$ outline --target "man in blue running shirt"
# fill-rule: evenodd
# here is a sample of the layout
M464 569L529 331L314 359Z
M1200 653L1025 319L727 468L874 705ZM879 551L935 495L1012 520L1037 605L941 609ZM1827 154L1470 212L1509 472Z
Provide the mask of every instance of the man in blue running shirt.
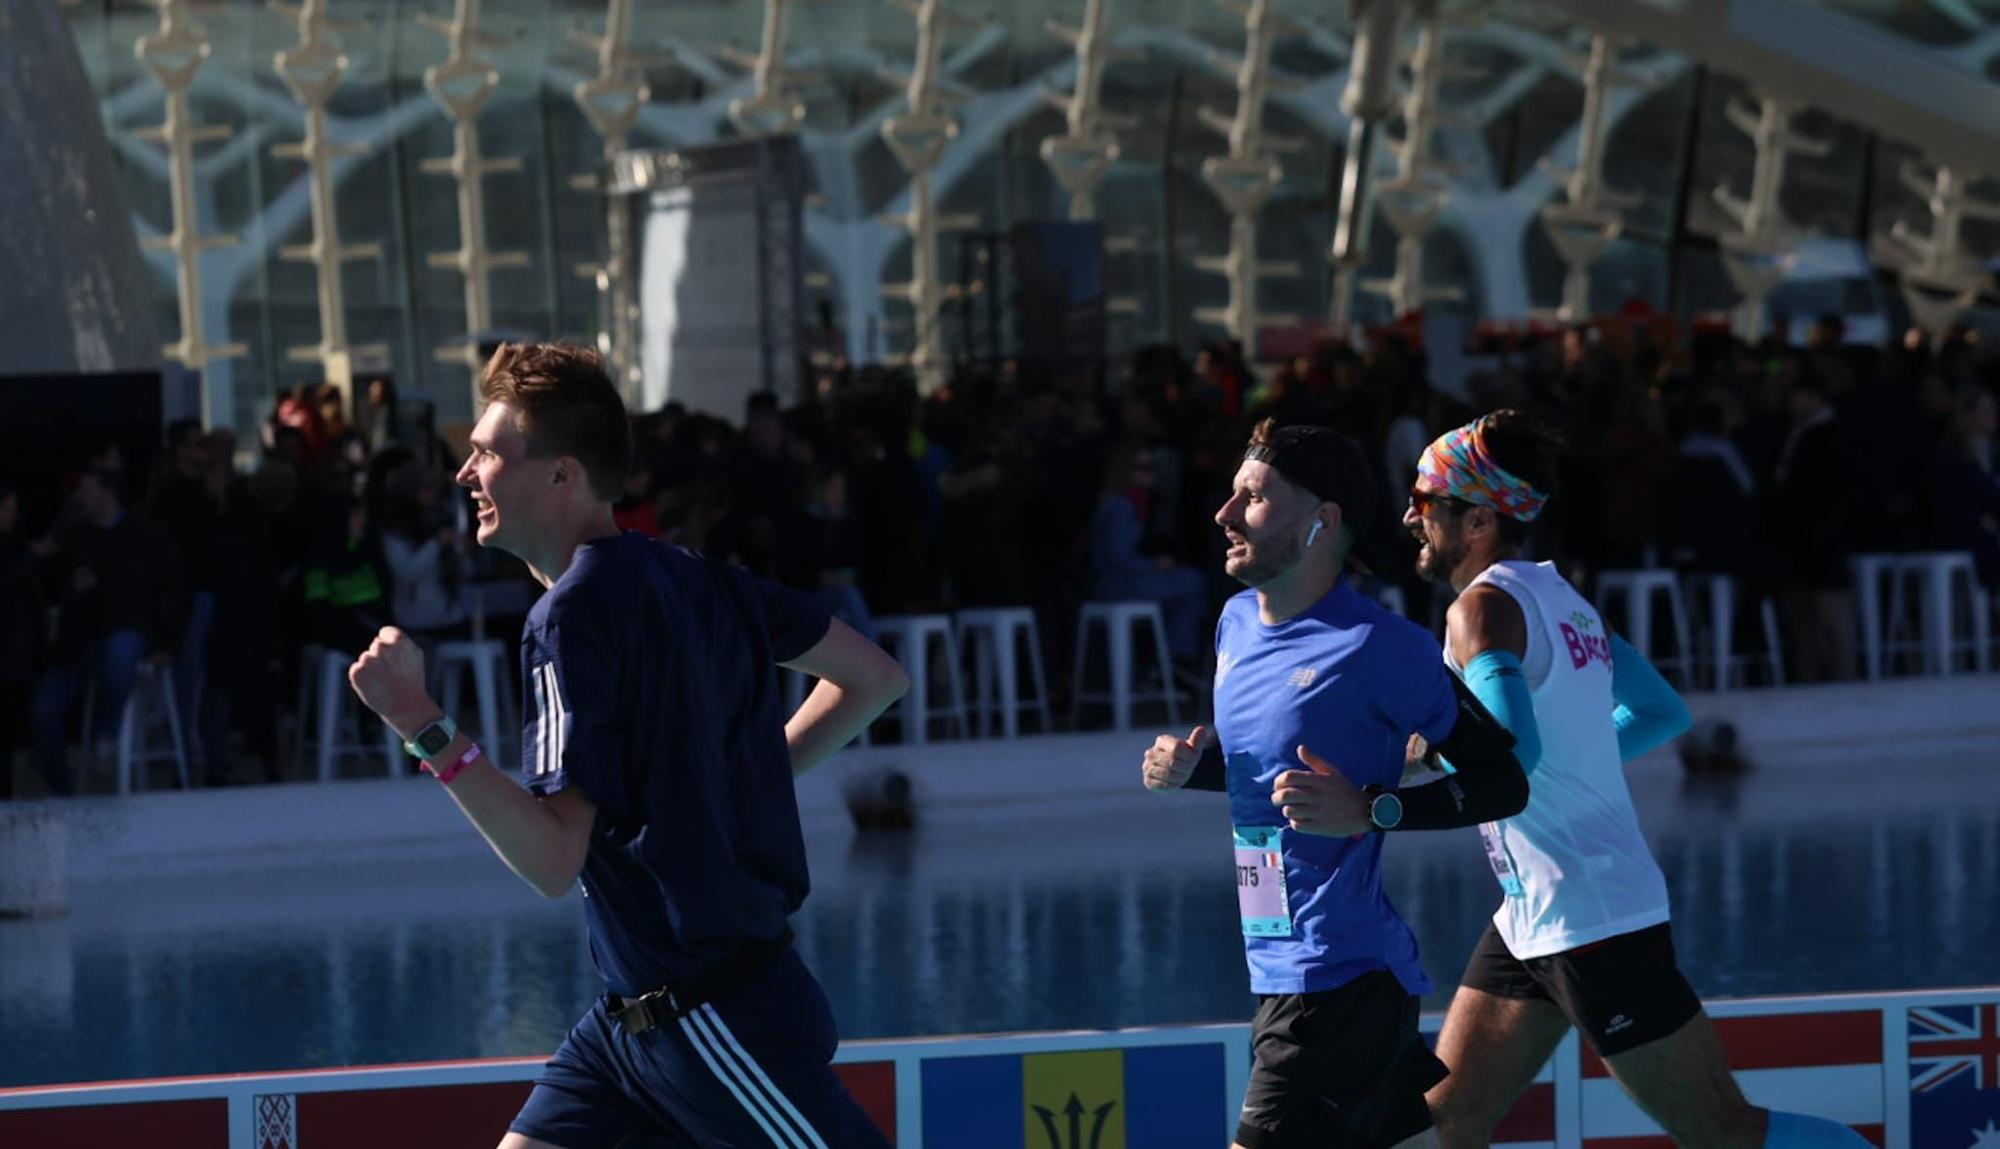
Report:
M1467 826L1520 811L1527 800L1527 782L1504 730L1442 669L1439 645L1427 632L1360 595L1342 576L1349 556L1375 508L1370 465L1354 441L1323 427L1276 427L1270 419L1256 427L1228 500L1215 516L1229 543L1225 569L1249 588L1225 605L1216 636L1215 739L1200 726L1186 739L1164 734L1144 756L1143 777L1148 788L1227 790L1233 827L1238 892L1252 991L1261 999L1251 1032L1255 1062L1235 1138L1238 1149L1359 1149L1432 1143L1424 1092L1446 1076L1418 1033L1419 997L1433 986L1421 967L1415 937L1381 890L1383 832ZM1452 762L1457 772L1441 781L1397 791L1410 735L1419 734Z
M627 414L597 355L576 347L504 345L487 365L479 386L486 404L458 478L478 507L478 542L519 556L548 590L532 608L523 633L522 670L530 714L520 740L525 789L494 766L426 693L421 651L395 628L385 628L349 671L355 692L399 734L508 865L548 898L581 885L593 958L608 990L559 1046L501 1144L502 1149L614 1149L621 1146L883 1149L887 1142L840 1085L829 1064L838 1038L826 998L791 946L787 919L807 894L809 877L792 780L843 746L907 688L903 670L878 647L791 592L694 553L618 530L611 514L632 455ZM789 720L781 714L777 664L823 680Z

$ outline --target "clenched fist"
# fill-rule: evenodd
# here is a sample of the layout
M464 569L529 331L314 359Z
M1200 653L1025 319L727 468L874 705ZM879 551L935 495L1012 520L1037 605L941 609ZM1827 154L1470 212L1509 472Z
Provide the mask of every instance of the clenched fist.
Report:
M362 701L404 739L408 739L441 713L426 692L423 652L416 642L395 627L383 627L370 645L351 666L348 673L350 684Z
M1206 726L1196 726L1185 740L1166 734L1160 735L1153 746L1145 752L1142 764L1144 783L1148 789L1163 792L1180 789L1185 785L1199 760L1210 736Z

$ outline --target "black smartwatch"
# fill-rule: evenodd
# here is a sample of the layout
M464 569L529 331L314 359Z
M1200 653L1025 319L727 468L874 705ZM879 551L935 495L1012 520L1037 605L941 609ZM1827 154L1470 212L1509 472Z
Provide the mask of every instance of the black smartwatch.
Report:
M455 722L448 716L444 716L422 727L411 739L402 743L406 752L418 759L427 760L443 752L451 743L458 733Z
M1404 813L1403 803L1397 793L1377 784L1371 784L1363 788L1362 794L1368 799L1368 814L1371 825L1377 830L1386 831L1395 829L1403 819Z

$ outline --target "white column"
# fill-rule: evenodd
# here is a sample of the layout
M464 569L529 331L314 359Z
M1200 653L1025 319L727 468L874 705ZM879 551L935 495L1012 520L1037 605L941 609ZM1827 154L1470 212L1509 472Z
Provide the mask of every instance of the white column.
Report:
M1605 146L1604 118L1611 87L1634 82L1615 65L1619 41L1601 32L1592 38L1590 52L1582 68L1585 92L1575 167L1566 174L1567 203L1547 205L1540 214L1560 258L1567 266L1561 303L1556 314L1565 321L1585 318L1589 311L1589 267L1622 232L1620 211L1637 203L1639 197L1614 191L1604 184L1602 170Z
M1401 24L1407 6L1421 22L1435 16L1436 0L1348 0L1349 15L1354 29L1348 81L1342 93L1341 110L1349 119L1349 139L1343 163L1340 194L1329 258L1335 267L1329 322L1335 336L1346 336L1359 270L1366 260L1374 197L1375 150L1383 125L1394 108L1396 71Z
M819 77L785 69L784 62L789 10L793 0L765 0L759 52L753 56L724 48L723 54L752 73L753 87L751 97L733 99L728 107L731 123L747 138L795 133L804 117L807 106L794 89L813 82Z
M945 106L949 98L941 86L938 73L945 31L953 19L942 0L922 0L906 7L915 14L918 30L914 64L906 83L906 112L883 122L882 137L911 176L908 213L883 217L886 221L909 232L912 242L912 279L904 284L883 284L882 295L905 299L913 308L911 348L907 361L916 374L919 392L927 395L944 386L947 374L942 333L942 307L953 294L939 279L937 245L941 231L972 227L977 221L969 216L940 217L934 201L931 176L947 144L957 133L957 122Z
M160 127L133 133L138 137L164 143L167 154L173 221L172 231L143 241L148 248L170 250L176 255L180 339L163 347L163 355L197 371L213 360L243 356L248 350L242 343L209 344L205 337L200 258L203 251L236 243L234 235L202 235L195 192L194 145L229 138L233 132L227 125L195 127L188 93L211 48L204 32L192 21L188 0L153 0L161 21L158 31L135 42L135 54L165 91L166 120ZM204 373L202 393L202 421L207 428L233 421L233 396L225 380Z
M432 253L427 260L430 267L457 271L463 277L467 333L461 345L439 348L435 354L439 362L463 364L472 373L473 407L478 410L477 375L483 365L478 340L492 325L489 279L492 270L527 266L526 252L489 250L486 235L483 182L487 175L521 170L519 159L483 159L478 128L479 117L499 78L498 73L475 52L496 42L478 30L480 0L455 0L454 15L448 22L420 13L419 22L448 39L450 52L445 63L425 69L426 88L454 124L454 152L449 156L424 160L419 167L425 174L450 175L457 182L460 243L456 250Z
M1296 315L1260 315L1256 299L1256 284L1261 277L1299 274L1296 261L1266 262L1257 257L1257 216L1282 177L1282 166L1273 152L1299 150L1299 142L1267 133L1261 124L1264 105L1275 80L1268 65L1272 48L1279 34L1296 34L1300 29L1276 15L1272 0L1252 0L1244 11L1245 48L1236 68L1237 102L1232 116L1204 107L1198 111L1198 120L1227 137L1228 154L1204 161L1202 175L1231 217L1231 245L1225 256L1197 258L1196 267L1224 275L1229 283L1229 303L1221 309L1205 308L1195 311L1196 319L1220 325L1242 342L1246 358L1254 360L1261 321L1296 322Z
M350 63L332 35L324 0L306 0L288 13L298 22L299 42L274 56L274 69L304 109L304 135L301 143L275 145L273 154L305 161L310 190L312 238L310 243L281 249L282 260L314 264L321 331L318 343L290 348L287 356L294 362L318 362L326 380L338 386L350 410L352 406L353 353L375 356L387 353L384 347L349 348L341 266L346 261L376 258L382 250L378 244L342 245L338 223L334 163L338 156L361 154L367 149L333 144L327 128L327 108Z
M1926 174L1917 164L1906 163L1898 172L1902 184L1926 201L1933 221L1929 233L1919 236L1900 221L1873 245L1876 258L1901 274L1901 290L1917 324L1937 339L1976 301L1987 278L1981 261L1967 254L1963 249L1962 223L1967 219L2000 220L2000 202L1973 198L1967 191L1979 174L1941 166Z
M1412 81L1403 109L1404 137L1397 149L1396 176L1376 186L1375 193L1386 220L1398 236L1395 269L1389 279L1363 282L1362 287L1388 298L1398 316L1422 310L1429 302L1460 299L1464 293L1458 289L1429 289L1423 279L1424 242L1449 200L1450 172L1430 158L1430 141L1444 115L1439 107L1439 87L1448 70L1444 57L1445 19L1434 11L1424 19L1411 62ZM1336 310L1336 327L1345 323L1347 311Z
M627 140L650 94L628 45L632 0L608 0L604 35L600 39L573 32L573 38L593 51L599 61L596 76L578 83L572 91L578 105L603 142L603 155L607 163L626 150ZM642 377L638 351L637 321L638 309L632 285L632 223L623 197L606 196L606 249L604 262L578 267L577 273L597 283L605 325L596 340L608 370L629 407L638 410ZM578 190L605 191L602 176L586 176L574 182Z
M1046 24L1048 31L1074 48L1076 77L1070 94L1049 93L1049 103L1065 114L1065 132L1044 138L1039 148L1041 157L1069 196L1069 218L1077 221L1096 219L1094 192L1103 175L1121 154L1115 131L1137 126L1136 118L1105 112L1100 103L1106 64L1113 59L1131 59L1137 54L1112 50L1106 35L1114 0L1086 0L1082 25L1073 28L1051 18Z
M1794 151L1817 156L1829 152L1831 143L1809 139L1792 132L1789 125L1798 105L1764 94L1756 107L1733 100L1726 111L1730 122L1751 137L1756 153L1749 198L1738 198L1724 184L1713 191L1718 206L1739 225L1740 232L1719 239L1725 271L1744 298L1734 322L1739 336L1754 341L1764 334L1766 296L1784 279L1796 257L1799 230L1784 218L1780 202L1787 158Z

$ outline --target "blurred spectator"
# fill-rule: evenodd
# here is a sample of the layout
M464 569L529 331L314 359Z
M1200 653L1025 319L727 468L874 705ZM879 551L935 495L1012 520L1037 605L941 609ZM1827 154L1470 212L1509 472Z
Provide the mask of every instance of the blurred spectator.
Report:
M181 644L188 609L185 573L180 549L164 528L141 512L127 509L120 475L96 468L84 473L72 497L80 518L61 534L43 587L56 603L54 632L48 665L37 685L31 705L39 768L50 791L61 796L75 792L67 760L66 726L83 692L95 682L94 729L84 731L85 744L100 762L111 754L115 735L144 659L170 666Z
M1025 507L1036 486L1023 466L1022 448L1011 428L988 424L972 434L938 482L941 506L937 543L944 573L949 578L955 605L973 607L1024 605L1030 602Z
M397 446L416 449L423 437L422 429L406 424L396 383L387 377L376 377L367 383L364 405L359 417L361 435L369 451L378 452Z
M387 590L389 580L382 555L381 540L370 521L365 504L357 499L335 499L315 536L302 576L306 642L356 656L369 645L382 626L388 624L391 610Z
M613 506L614 520L621 530L633 531L651 538L659 537L663 530L658 501L654 496L653 472L647 454L638 450L625 480L622 496Z
M0 480L0 802L12 798L16 750L26 742L29 698L40 666L45 628L45 607L39 583L39 563L57 553L52 538L26 540L20 517L20 501L16 489Z
M200 713L202 768L210 786L236 781L236 758L230 736L239 725L248 749L262 764L266 780L277 780L279 699L292 697L278 685L289 681L287 652L297 644L296 628L287 629L280 607L287 576L274 544L273 514L286 514L285 488L293 475L281 465L269 464L252 477L237 476L232 463L235 435L223 427L209 432L210 488L220 501L221 513L215 536L215 623L211 632Z
M184 739L196 757L206 757L203 742L213 731L204 728L197 702L204 695L209 639L216 618L221 504L213 489L208 440L198 419L186 418L169 423L166 434L166 459L153 484L149 508L151 515L174 540L184 558L189 594L189 607L183 637L173 665L176 700Z
M308 385L300 384L284 394L276 406L270 426L274 452L290 458L296 464L310 471L319 469L326 459L328 450L328 431L317 404L313 401L312 390ZM281 429L293 431L297 437L282 447L277 432Z
M464 592L465 574L461 541L447 498L445 477L412 458L385 476L380 535L382 555L391 590L390 621L407 632L429 652L443 639L468 635Z
M1791 645L1789 672L1794 681L1809 683L1847 678L1854 667L1852 606L1848 562L1850 547L1847 533L1848 495L1852 486L1833 407L1823 381L1809 371L1794 378L1789 396L1793 422L1777 465L1771 527L1789 563L1783 603Z
M734 560L761 576L770 578L776 575L778 544L778 523L786 508L794 504L804 474L779 415L776 397L765 391L749 397L740 450L732 460L732 512L729 528Z
M1667 498L1676 457L1675 443L1665 430L1659 406L1635 380L1603 380L1597 387L1609 412L1608 427L1600 423L1603 520L1595 527L1603 535L1605 560L1610 566L1658 566L1657 542L1665 536L1672 509Z
M1761 546L1756 477L1733 437L1739 424L1732 399L1712 391L1690 402L1686 433L1679 444L1672 481L1673 499L1670 557L1676 565L1697 571L1732 574L1741 582L1762 582L1752 554Z
M1203 632L1207 623L1207 581L1200 571L1184 567L1170 556L1146 554L1141 547L1145 506L1151 500L1152 460L1150 448L1128 443L1114 452L1089 529L1090 598L1101 601L1144 600L1159 603L1164 617L1170 653L1180 670L1192 673L1201 661Z
M1934 535L1938 550L1969 551L1974 559L1979 580L1989 593L2000 592L2000 458L1996 458L1995 436L2000 424L2000 408L1993 393L1975 384L1963 384L1956 393L1951 423L1943 436L1934 466Z
M861 508L862 560L858 581L864 599L878 615L903 614L926 605L924 541L920 535L923 513L923 491L915 464L907 449L908 426L885 412L864 413L848 425L849 493L854 506Z
M877 634L871 613L856 584L862 553L861 531L849 511L847 475L837 467L824 464L815 467L806 483L804 501L785 521L780 552L780 581L800 591L832 615L872 640Z

